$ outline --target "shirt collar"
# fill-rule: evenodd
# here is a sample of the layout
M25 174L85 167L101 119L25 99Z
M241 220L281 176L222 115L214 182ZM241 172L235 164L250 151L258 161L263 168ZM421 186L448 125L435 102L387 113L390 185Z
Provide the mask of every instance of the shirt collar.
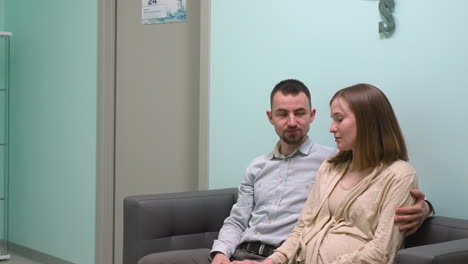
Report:
M306 156L309 155L313 145L314 144L312 140L308 137L299 147L290 154L286 156L280 153L279 149L280 147L280 141L277 142L273 151L271 154L271 158L269 159L282 159L292 157L299 154Z

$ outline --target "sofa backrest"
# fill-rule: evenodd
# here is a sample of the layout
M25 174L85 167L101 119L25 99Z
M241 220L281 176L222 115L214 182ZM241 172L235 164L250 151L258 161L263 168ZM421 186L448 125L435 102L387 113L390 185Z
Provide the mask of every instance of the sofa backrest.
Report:
M198 248L210 248L217 237L225 218L229 216L231 208L237 199L237 189L232 188L228 189L162 194L130 196L124 199L124 233L123 264L135 264L142 257L152 253L175 250Z

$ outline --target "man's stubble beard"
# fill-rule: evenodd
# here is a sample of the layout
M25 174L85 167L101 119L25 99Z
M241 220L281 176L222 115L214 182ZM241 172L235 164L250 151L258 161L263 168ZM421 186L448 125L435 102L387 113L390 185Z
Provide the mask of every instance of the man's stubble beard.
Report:
M295 145L301 143L305 137L305 135L301 135L303 134L295 136L288 137L284 135L281 138L283 141L289 145Z

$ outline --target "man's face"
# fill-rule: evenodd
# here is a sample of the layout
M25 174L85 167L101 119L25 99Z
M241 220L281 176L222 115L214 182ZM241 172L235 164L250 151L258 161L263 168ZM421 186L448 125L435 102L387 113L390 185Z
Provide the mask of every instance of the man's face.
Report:
M278 91L273 98L271 111L267 111L268 118L273 126L281 141L289 145L299 145L304 141L309 130L310 124L314 119L315 115L315 109L311 109L308 98L305 93L302 92L296 95L291 94L285 95Z

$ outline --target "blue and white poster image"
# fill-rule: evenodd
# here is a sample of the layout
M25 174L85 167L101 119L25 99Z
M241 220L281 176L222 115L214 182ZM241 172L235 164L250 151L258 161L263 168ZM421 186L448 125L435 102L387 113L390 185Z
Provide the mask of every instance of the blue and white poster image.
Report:
M182 22L186 21L186 0L142 0L142 23L145 24L171 23L176 22Z

